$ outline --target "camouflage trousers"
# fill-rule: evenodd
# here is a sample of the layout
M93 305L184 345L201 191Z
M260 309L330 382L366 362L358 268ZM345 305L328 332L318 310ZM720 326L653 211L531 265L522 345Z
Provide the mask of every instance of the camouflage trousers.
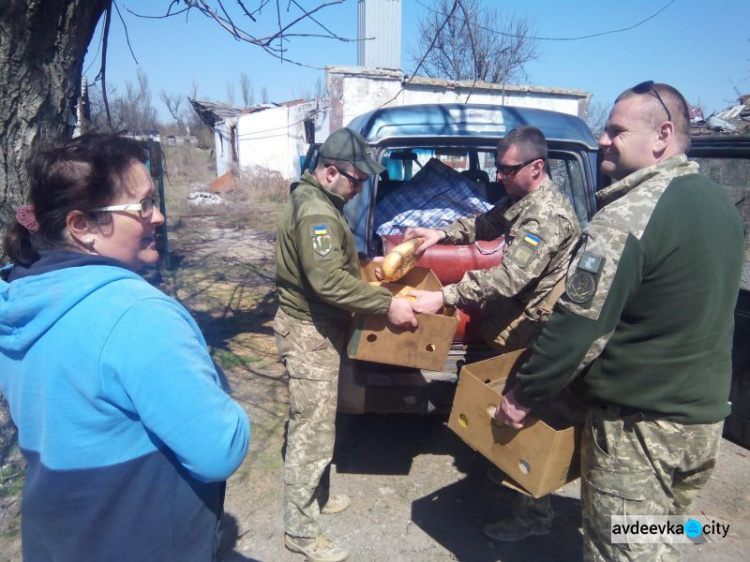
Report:
M707 424L684 424L663 420L650 420L621 418L619 407L594 406L589 411L583 433L581 448L582 480L581 492L584 536L584 561L633 561L646 562L680 560L680 544L611 544L611 515L652 515L663 516L688 514L693 502L710 477L717 460L724 421Z
M328 500L328 482L324 477L333 457L338 386L338 375L348 327L316 323L292 318L280 309L273 321L277 348L281 361L285 364L289 378L289 396L290 406L285 445L285 460L284 524L286 533L295 537L312 538L320 534L319 522L320 510Z

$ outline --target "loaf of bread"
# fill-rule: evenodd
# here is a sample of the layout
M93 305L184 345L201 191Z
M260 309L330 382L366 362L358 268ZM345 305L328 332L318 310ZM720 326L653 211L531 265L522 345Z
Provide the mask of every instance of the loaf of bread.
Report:
M417 261L415 254L416 249L423 243L424 238L418 237L400 244L395 247L385 256L381 265L384 280L391 282L401 279L405 275L416 265Z
M389 290L394 297L407 298L414 300L416 297L409 294L413 291L418 290L414 287L405 285L399 285L394 283L382 282L378 281L372 282L371 280L370 284L383 287Z

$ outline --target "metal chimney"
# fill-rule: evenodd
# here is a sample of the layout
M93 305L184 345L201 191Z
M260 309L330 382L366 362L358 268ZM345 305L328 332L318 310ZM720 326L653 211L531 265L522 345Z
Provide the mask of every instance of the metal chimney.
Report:
M401 70L401 0L358 0L358 50L357 65L368 68L382 68L396 70Z

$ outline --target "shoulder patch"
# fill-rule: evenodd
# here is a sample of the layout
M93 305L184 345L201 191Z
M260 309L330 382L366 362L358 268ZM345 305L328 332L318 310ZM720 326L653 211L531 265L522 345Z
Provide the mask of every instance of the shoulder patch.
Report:
M573 302L577 304L583 304L589 302L593 297L596 291L596 279L590 272L578 269L573 274L568 277L565 285L567 297Z
M310 225L310 234L312 238L312 245L316 260L328 259L331 255L332 245L332 240L330 234L330 226L327 224Z
M568 276L565 287L567 296L570 301L577 304L582 305L590 302L596 293L597 287L597 278L602 268L604 257L584 251L582 251L576 269L573 273Z
M603 257L585 251L581 253L577 268L590 273L593 275L598 275L603 265Z
M535 257L542 242L541 238L534 234L521 231L510 246L506 254L506 258L521 268L525 268Z

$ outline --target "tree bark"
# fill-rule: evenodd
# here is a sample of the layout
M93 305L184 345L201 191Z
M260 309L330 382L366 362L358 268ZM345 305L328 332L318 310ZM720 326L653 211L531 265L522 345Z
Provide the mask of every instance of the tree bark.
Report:
M99 19L111 0L5 0L0 11L0 232L4 232L13 219L15 208L27 200L26 161L35 148L41 145L71 137L75 123L75 109L80 90L81 71L85 54Z
M34 149L41 145L71 137L75 124L75 109L80 91L81 72L85 54L100 17L111 0L5 0L0 11L0 233L4 235L5 230L14 218L16 206L27 201L27 184L26 161ZM0 467L8 460L16 435L4 400L0 400ZM5 257L0 243L0 264L4 263Z

